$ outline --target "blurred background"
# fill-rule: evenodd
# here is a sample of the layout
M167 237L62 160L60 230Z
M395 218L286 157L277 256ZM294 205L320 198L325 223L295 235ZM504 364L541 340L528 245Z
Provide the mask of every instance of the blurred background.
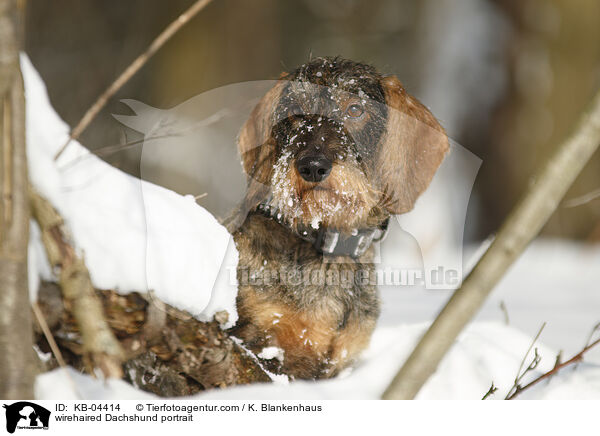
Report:
M600 3L596 0L265 0L215 0L179 32L118 93L81 137L81 142L91 150L132 140L133 133L110 115L132 113L119 99L134 99L159 108L171 108L203 92L229 84L252 80L276 79L282 70L291 69L315 56L336 55L373 64L383 73L396 74L409 91L431 108L453 139L483 160L469 206L466 229L467 241L479 240L496 230L529 182L534 170L567 134L600 84ZM27 4L26 50L47 85L51 100L61 117L73 127L96 98L167 25L192 4L192 0L151 1L147 0L29 0ZM575 207L560 207L543 231L545 235L600 243L600 197ZM600 189L600 157L597 153L566 196L571 199ZM104 157L110 163L134 175L140 175L141 146ZM208 194L207 208L218 208L219 197ZM193 189L181 181L177 190L186 194ZM239 160L223 171L239 172Z

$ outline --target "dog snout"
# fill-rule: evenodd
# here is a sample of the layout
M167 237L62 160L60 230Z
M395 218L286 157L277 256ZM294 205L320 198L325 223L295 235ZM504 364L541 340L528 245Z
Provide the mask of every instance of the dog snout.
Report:
M303 179L309 182L320 182L326 179L330 173L332 168L332 161L320 152L319 154L309 154L297 160L296 166L299 173Z

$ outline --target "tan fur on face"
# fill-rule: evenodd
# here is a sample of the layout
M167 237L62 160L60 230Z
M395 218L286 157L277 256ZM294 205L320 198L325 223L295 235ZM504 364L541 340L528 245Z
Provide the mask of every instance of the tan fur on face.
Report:
M284 154L279 160L271 182L273 195L272 205L279 209L284 216L291 220L290 225L316 228L320 225L333 228L349 233L354 229L366 226L371 209L377 205L380 195L374 191L365 175L354 162L348 162L334 163L330 174L325 180L319 183L306 182L300 175L295 167L293 160Z
M418 198L428 186L449 148L448 139L443 129L427 108L405 91L400 82L394 75L383 79L382 84L388 108L387 128L378 153L375 175L379 182L376 190L358 169L349 164L337 172L339 176L336 182L335 167L329 177L333 192L351 192L349 184L354 185L354 195L334 195L316 191L304 196L306 201L300 201L304 188L297 175L289 165L291 161L290 156L282 156L276 161L276 145L270 135L273 113L286 81L281 80L261 99L240 132L238 143L245 171L248 176L247 208L253 208L268 195L270 185L279 184L277 206L293 214L288 216L306 226L321 221L324 225L337 226L342 230L365 223L368 218L369 208L382 203L390 214L401 214L410 211ZM338 199L348 200L346 206L339 209L342 213L333 215ZM307 215L300 219L300 210ZM320 205L327 210L318 210Z

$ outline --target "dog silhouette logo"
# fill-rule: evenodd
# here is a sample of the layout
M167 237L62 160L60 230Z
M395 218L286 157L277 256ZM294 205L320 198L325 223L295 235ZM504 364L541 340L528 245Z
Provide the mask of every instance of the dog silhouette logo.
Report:
M6 417L6 428L9 433L14 433L16 429L48 429L51 412L43 407L31 402L21 401L8 405L4 405Z

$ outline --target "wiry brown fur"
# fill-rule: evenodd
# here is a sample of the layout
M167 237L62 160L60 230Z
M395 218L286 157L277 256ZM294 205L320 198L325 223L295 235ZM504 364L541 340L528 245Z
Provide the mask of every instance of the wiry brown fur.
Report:
M325 287L307 282L304 278L316 273L326 277L330 271L337 277L356 276L358 271L373 271L371 252L367 254L357 262L326 262L308 242L300 241L284 227L269 218L253 214L234 235L240 257L239 270L260 272L266 269L279 272L283 271L287 278L285 283L270 283L266 285L244 285L241 277L238 295L238 311L240 318L233 332L245 341L247 345L257 353L267 346L278 346L285 351L283 364L280 369L287 374L300 378L315 378L333 375L348 364L367 343L379 313L379 304L375 286L335 285ZM295 279L290 279L289 274L293 274Z
M411 209L419 195L426 189L449 146L443 130L428 110L406 92L396 77L384 77L367 65L339 59L319 58L284 76L259 102L240 133L238 145L248 179L248 187L244 204L234 222L239 227L232 230L240 256L238 271L239 288L238 299L239 321L232 331L257 353L267 346L280 347L284 352L283 362L273 360L272 369L299 378L331 377L353 362L367 345L379 313L379 302L374 282L359 277L374 277L373 247L357 259L345 256L325 256L298 235L299 229L308 226L333 228L346 235L358 229L378 226L392 214L404 213ZM310 182L301 177L296 165L300 157L315 150L332 160L331 173L321 182ZM267 203L281 214L281 222L253 211L259 203ZM353 104L365 109L359 117L348 117L348 108ZM311 280L310 277L334 278L330 280ZM339 277L351 277L356 279L344 282Z

